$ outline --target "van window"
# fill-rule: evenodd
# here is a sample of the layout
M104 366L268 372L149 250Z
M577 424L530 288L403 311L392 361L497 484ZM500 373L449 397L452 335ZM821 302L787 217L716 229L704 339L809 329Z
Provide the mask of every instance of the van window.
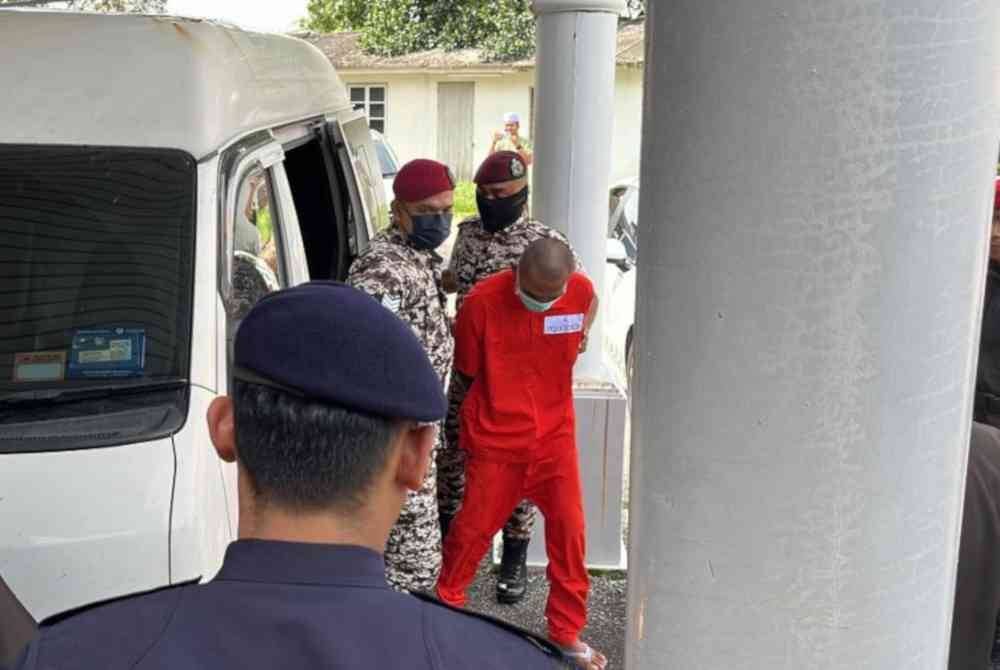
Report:
M186 415L193 294L196 163L187 153L169 150L25 145L0 145L0 444L0 453L70 449L127 444L167 436L180 428Z
M257 166L243 176L237 190L237 197L233 223L233 257L231 267L231 283L232 289L227 310L232 321L240 322L260 298L287 285L281 241L281 231L273 201L273 186L269 172Z
M389 226L388 208L384 200L384 191L381 179L382 169L374 152L370 132L363 116L341 124L344 139L349 149L363 206L372 225L377 231Z

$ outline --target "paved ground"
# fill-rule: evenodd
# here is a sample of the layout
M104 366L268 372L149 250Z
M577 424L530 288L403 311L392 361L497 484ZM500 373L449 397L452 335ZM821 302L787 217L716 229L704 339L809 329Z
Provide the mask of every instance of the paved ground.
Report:
M624 642L626 614L626 581L623 573L608 573L598 576L591 576L590 612L588 625L583 634L583 639L597 649L601 650L609 659L608 670L619 670L624 667ZM485 558L469 595L469 607L476 610L511 622L540 634L545 635L544 609L549 587L542 568L531 568L529 576L529 593L525 600L515 606L497 604L495 597L495 578Z

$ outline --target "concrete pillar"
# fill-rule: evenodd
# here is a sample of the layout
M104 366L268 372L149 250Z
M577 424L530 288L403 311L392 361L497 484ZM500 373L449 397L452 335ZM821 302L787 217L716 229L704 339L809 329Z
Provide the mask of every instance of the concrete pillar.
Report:
M630 670L677 668L756 670L945 668L946 664L998 131L998 46L1000 5L994 0L955 3L918 0L759 0L672 0L649 3L638 267L637 393L633 405L627 666Z
M537 17L534 161L532 212L535 217L566 234L582 259L588 274L599 291L602 286L606 259L609 187L613 122L616 35L618 16L625 6L624 0L534 0L532 8ZM601 357L601 320L600 316L591 331L589 351L582 356L576 366L577 378L606 380Z

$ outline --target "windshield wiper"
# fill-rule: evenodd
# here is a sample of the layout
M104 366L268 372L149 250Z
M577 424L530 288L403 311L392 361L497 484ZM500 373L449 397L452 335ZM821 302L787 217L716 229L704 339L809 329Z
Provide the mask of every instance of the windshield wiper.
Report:
M123 383L99 386L65 389L43 389L19 391L0 395L0 406L46 404L68 402L84 399L99 398L164 390L177 390L188 385L189 381L185 379L173 379L127 384Z

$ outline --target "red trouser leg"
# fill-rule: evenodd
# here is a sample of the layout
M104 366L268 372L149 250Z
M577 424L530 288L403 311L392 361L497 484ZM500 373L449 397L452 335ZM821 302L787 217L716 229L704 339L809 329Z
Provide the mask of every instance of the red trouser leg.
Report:
M525 474L528 466L524 464L496 463L477 458L474 452L467 455L466 466L466 484L461 508L451 524L442 552L442 567L437 586L437 594L442 601L455 606L465 606L466 590L473 580L479 563L489 548L493 537L502 527L522 497Z
M589 578L585 565L585 528L578 458L572 441L564 448L559 448L557 454L536 460L528 469L525 496L535 502L544 517L546 549L548 560L547 574L550 584L550 592L546 608L549 638L558 644L567 645L577 640L587 621L587 599L589 588Z

